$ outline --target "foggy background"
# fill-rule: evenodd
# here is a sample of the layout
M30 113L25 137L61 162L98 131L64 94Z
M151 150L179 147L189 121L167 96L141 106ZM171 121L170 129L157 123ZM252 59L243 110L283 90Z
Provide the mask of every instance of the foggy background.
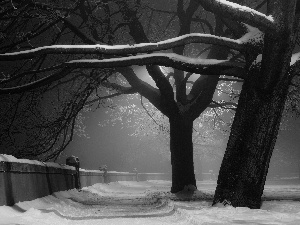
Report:
M110 118L107 108L99 108L97 110L83 113L84 119L85 130L88 137L81 137L74 135L73 140L57 160L58 163L64 164L67 157L73 155L79 157L81 168L88 169L99 169L100 166L107 165L109 171L118 171L131 172L133 168L137 168L139 172L163 172L167 173L171 172L171 166L170 161L166 155L161 153L169 151L169 146L158 142L157 137L150 136L149 138L130 136L134 133L135 129L116 123L109 123L105 126L100 126L105 120L109 120ZM300 170L300 119L291 114L289 115L285 114L283 118L276 144L273 153L268 173L268 178L292 176L299 176ZM211 169L217 177L222 160L222 156L218 158L206 156L201 159L194 153L194 164L196 173L208 173ZM139 77L153 86L156 86L154 82L143 67L134 66L134 70L139 73ZM229 133L227 133L221 146L221 153L225 153ZM123 103L126 96L121 96L113 99L114 104L129 104ZM129 101L142 108L139 101L135 99ZM222 94L219 96L215 93L214 100L226 98ZM235 89L241 89L241 84L237 83ZM133 115L130 119L135 120Z
M109 120L109 115L105 113L106 108L101 108L93 112L84 113L87 137L80 137L75 134L73 140L57 160L58 163L64 164L67 156L74 155L80 158L81 168L88 169L97 169L102 165L107 165L109 171L118 171L131 172L133 168L137 168L139 172L171 172L171 167L170 162L167 157L162 155L160 151L169 151L167 146L160 146L164 150L158 151L153 146L158 143L155 137L145 138L140 138L130 135L134 132L133 128L125 127L117 123L113 125L109 124L105 126L98 125L108 118ZM283 123L280 130L271 160L268 174L268 178L291 176L299 176L300 156L300 120L292 117L288 116ZM202 173L207 173L212 169L217 176L221 163L221 159L216 159L205 157L200 161L199 157L195 156L194 161L196 173L199 173L202 169ZM227 140L226 138L222 146L222 151L225 152Z

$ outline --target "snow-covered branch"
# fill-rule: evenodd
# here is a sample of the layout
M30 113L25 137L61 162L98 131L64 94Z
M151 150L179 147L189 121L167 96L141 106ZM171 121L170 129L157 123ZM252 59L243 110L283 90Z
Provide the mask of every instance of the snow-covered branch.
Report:
M243 63L235 62L228 60L205 59L193 58L188 57L172 53L153 53L151 54L141 55L125 57L100 60L96 59L91 59L73 60L62 64L62 67L74 68L104 68L121 67L125 67L133 65L158 65L162 66L171 67L181 70L200 74L213 75L227 75L225 71L232 68L236 68L243 69L244 65ZM230 77L234 74L230 73ZM236 74L237 77L242 77Z
M155 51L165 50L180 46L186 45L192 43L201 43L219 45L226 46L230 48L235 50L240 51L244 50L244 46L241 41L223 37L207 34L193 33L191 34L183 35L178 37L155 43L145 43L130 45L117 45L113 46L96 44L98 45L59 45L45 46L36 48L29 50L22 51L10 53L0 54L0 61L18 60L23 59L28 59L38 57L42 55L49 54L95 54L118 55L124 55L142 53L149 53Z
M55 66L55 69L64 69L61 71L41 79L21 86L10 88L0 88L0 94L11 93L18 93L30 90L37 87L42 86L48 83L59 79L63 77L68 73L75 69L80 68L103 68L126 67L134 65L157 65L171 67L182 70L195 73L209 75L228 75L243 78L243 72L242 74L244 64L227 60L204 59L194 58L187 57L172 53L155 53L151 54L141 55L118 58L106 59L102 60L94 59L90 59L74 60ZM226 71L230 71L232 69L238 69L241 73L232 74L232 72L227 73Z
M263 31L270 30L275 30L275 24L273 18L251 8L234 3L229 1L223 0L198 0L203 7L208 11L210 11L220 16L228 17L232 20L236 20L250 25L254 27L256 27Z
M224 77L219 78L220 81L227 81L240 82L244 82L244 80L242 79L230 78Z
M293 54L291 58L290 67L290 71L289 71L291 75L291 77L298 76L299 76L300 72L300 52Z
M212 103L208 106L211 108L215 108L220 107L226 109L230 109L235 111L237 107L237 103L233 102L220 102L212 101ZM227 107L227 106L231 106L232 107Z
M144 81L139 78L138 77L135 73L133 69L129 67L121 67L117 69L118 72L122 74L131 86L142 96L148 99L156 108L160 110L163 114L168 115L168 107L165 106L167 105L161 104L161 94L160 90L156 88Z

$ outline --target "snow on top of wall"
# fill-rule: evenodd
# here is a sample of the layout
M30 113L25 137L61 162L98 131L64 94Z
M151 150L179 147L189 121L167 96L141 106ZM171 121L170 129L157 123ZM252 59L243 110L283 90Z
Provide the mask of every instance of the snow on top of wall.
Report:
M60 164L53 162L47 162L43 163L48 167L51 167L64 169L75 170L75 167L66 165L64 164Z
M88 170L80 168L79 167L79 171L87 172L100 173L101 173L102 175L103 171L97 170Z
M22 159L18 159L12 155L0 154L0 162L2 161L6 162L23 163L37 165L51 167L57 168L68 169L74 170L75 168L71 166L63 165L57 163L51 162L44 162L46 163L36 160Z
M0 161L12 162L21 163L33 164L38 165L44 166L44 163L41 162L36 160L22 159L18 159L11 155L1 154L0 155Z
M66 165L64 164L60 164L53 162L41 162L36 160L22 159L18 159L12 155L0 154L0 161L7 162L22 163L38 165L43 166L58 168L64 169L75 170L75 167ZM79 169L79 170L84 172L103 173L103 171L97 170L88 170L80 168ZM111 171L107 171L108 173L113 174L130 174L130 172L125 172Z
M112 171L108 171L108 173L112 173L121 174L129 174L129 172L124 172Z
M38 165L43 166L58 168L65 169L75 170L75 167L66 165L64 164L60 164L53 162L41 162L36 160L22 159L18 159L12 155L0 154L0 163L1 161L5 162L9 162L22 163ZM97 170L88 170L80 168L78 169L81 171L86 172L103 173L103 171ZM129 172L108 171L107 171L108 173L113 174L129 174Z

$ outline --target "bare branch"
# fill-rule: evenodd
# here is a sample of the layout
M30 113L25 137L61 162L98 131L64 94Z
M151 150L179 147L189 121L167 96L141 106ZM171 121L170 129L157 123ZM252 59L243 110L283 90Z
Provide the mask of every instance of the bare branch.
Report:
M142 106L147 114L155 123L155 125L156 123L159 127L160 125L153 117L149 112L145 106L142 99L143 97L141 94L140 98L141 102L140 100Z
M64 77L70 72L71 72L71 69L66 68L61 71L56 73L55 73L43 78L33 82L19 86L8 88L0 88L0 94L11 94L20 93L28 91L41 87L50 83Z
M127 87L114 83L106 82L102 82L101 85L108 88L111 88L119 92L119 93L123 93L127 92L126 93L135 90L131 87Z
M160 90L152 86L146 82L138 78L132 68L128 67L124 67L122 68L118 68L117 71L121 73L126 79L133 88L142 96L146 98L158 109L164 114L167 115L169 114L169 110L165 105L161 103L161 95Z
M213 76L201 75L195 82L188 96L188 100L189 100L191 105L188 112L187 112L191 118L196 119L208 106L211 103L215 90L217 84L219 79L219 76Z
M218 79L220 80L218 81L229 81L240 82L244 82L244 80L242 79L228 78L222 77Z
M230 109L236 111L236 109L238 104L234 102L220 102L212 101L212 102L208 107L212 108L216 108L220 107L224 109ZM234 107L229 107L229 108L225 106L232 106Z
M90 59L74 60L61 64L61 67L76 68L102 68L121 67L125 67L133 65L158 65L162 66L171 67L177 69L200 74L213 75L226 75L226 71L230 69L235 68L243 69L244 65L243 63L235 62L228 60L205 59L193 58L187 57L172 53L155 53L151 54L141 55L127 57L108 59L101 60L95 59ZM242 78L245 74L236 74L236 76Z
M118 92L110 95L102 96L92 100L88 101L84 104L85 106L90 105L101 100L107 99L122 95L123 94L133 94L137 92L132 88L130 88L126 91L122 92Z

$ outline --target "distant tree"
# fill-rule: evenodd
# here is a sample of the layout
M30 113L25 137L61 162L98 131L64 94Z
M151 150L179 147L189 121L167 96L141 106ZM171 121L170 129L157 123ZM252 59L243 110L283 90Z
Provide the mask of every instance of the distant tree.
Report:
M117 123L121 124L122 129L124 128L129 128L133 131L128 135L138 138L139 142L139 145L144 142L156 149L161 155L170 160L170 128L168 118L158 110L150 103L145 101L141 95L139 103L134 101L130 104L122 105L119 104L112 108L106 110L106 113L110 116L105 120L100 122L99 125L104 126L109 126L114 125ZM201 157L206 156L210 158L221 158L223 153L219 151L222 143L229 133L230 124L233 114L230 114L227 109L217 108L213 108L207 110L199 117L194 121L193 132L194 155ZM225 93L218 88L219 95ZM230 85L226 85L226 88L231 90ZM228 119L224 118L229 116L229 122ZM138 155L138 151L134 154Z

